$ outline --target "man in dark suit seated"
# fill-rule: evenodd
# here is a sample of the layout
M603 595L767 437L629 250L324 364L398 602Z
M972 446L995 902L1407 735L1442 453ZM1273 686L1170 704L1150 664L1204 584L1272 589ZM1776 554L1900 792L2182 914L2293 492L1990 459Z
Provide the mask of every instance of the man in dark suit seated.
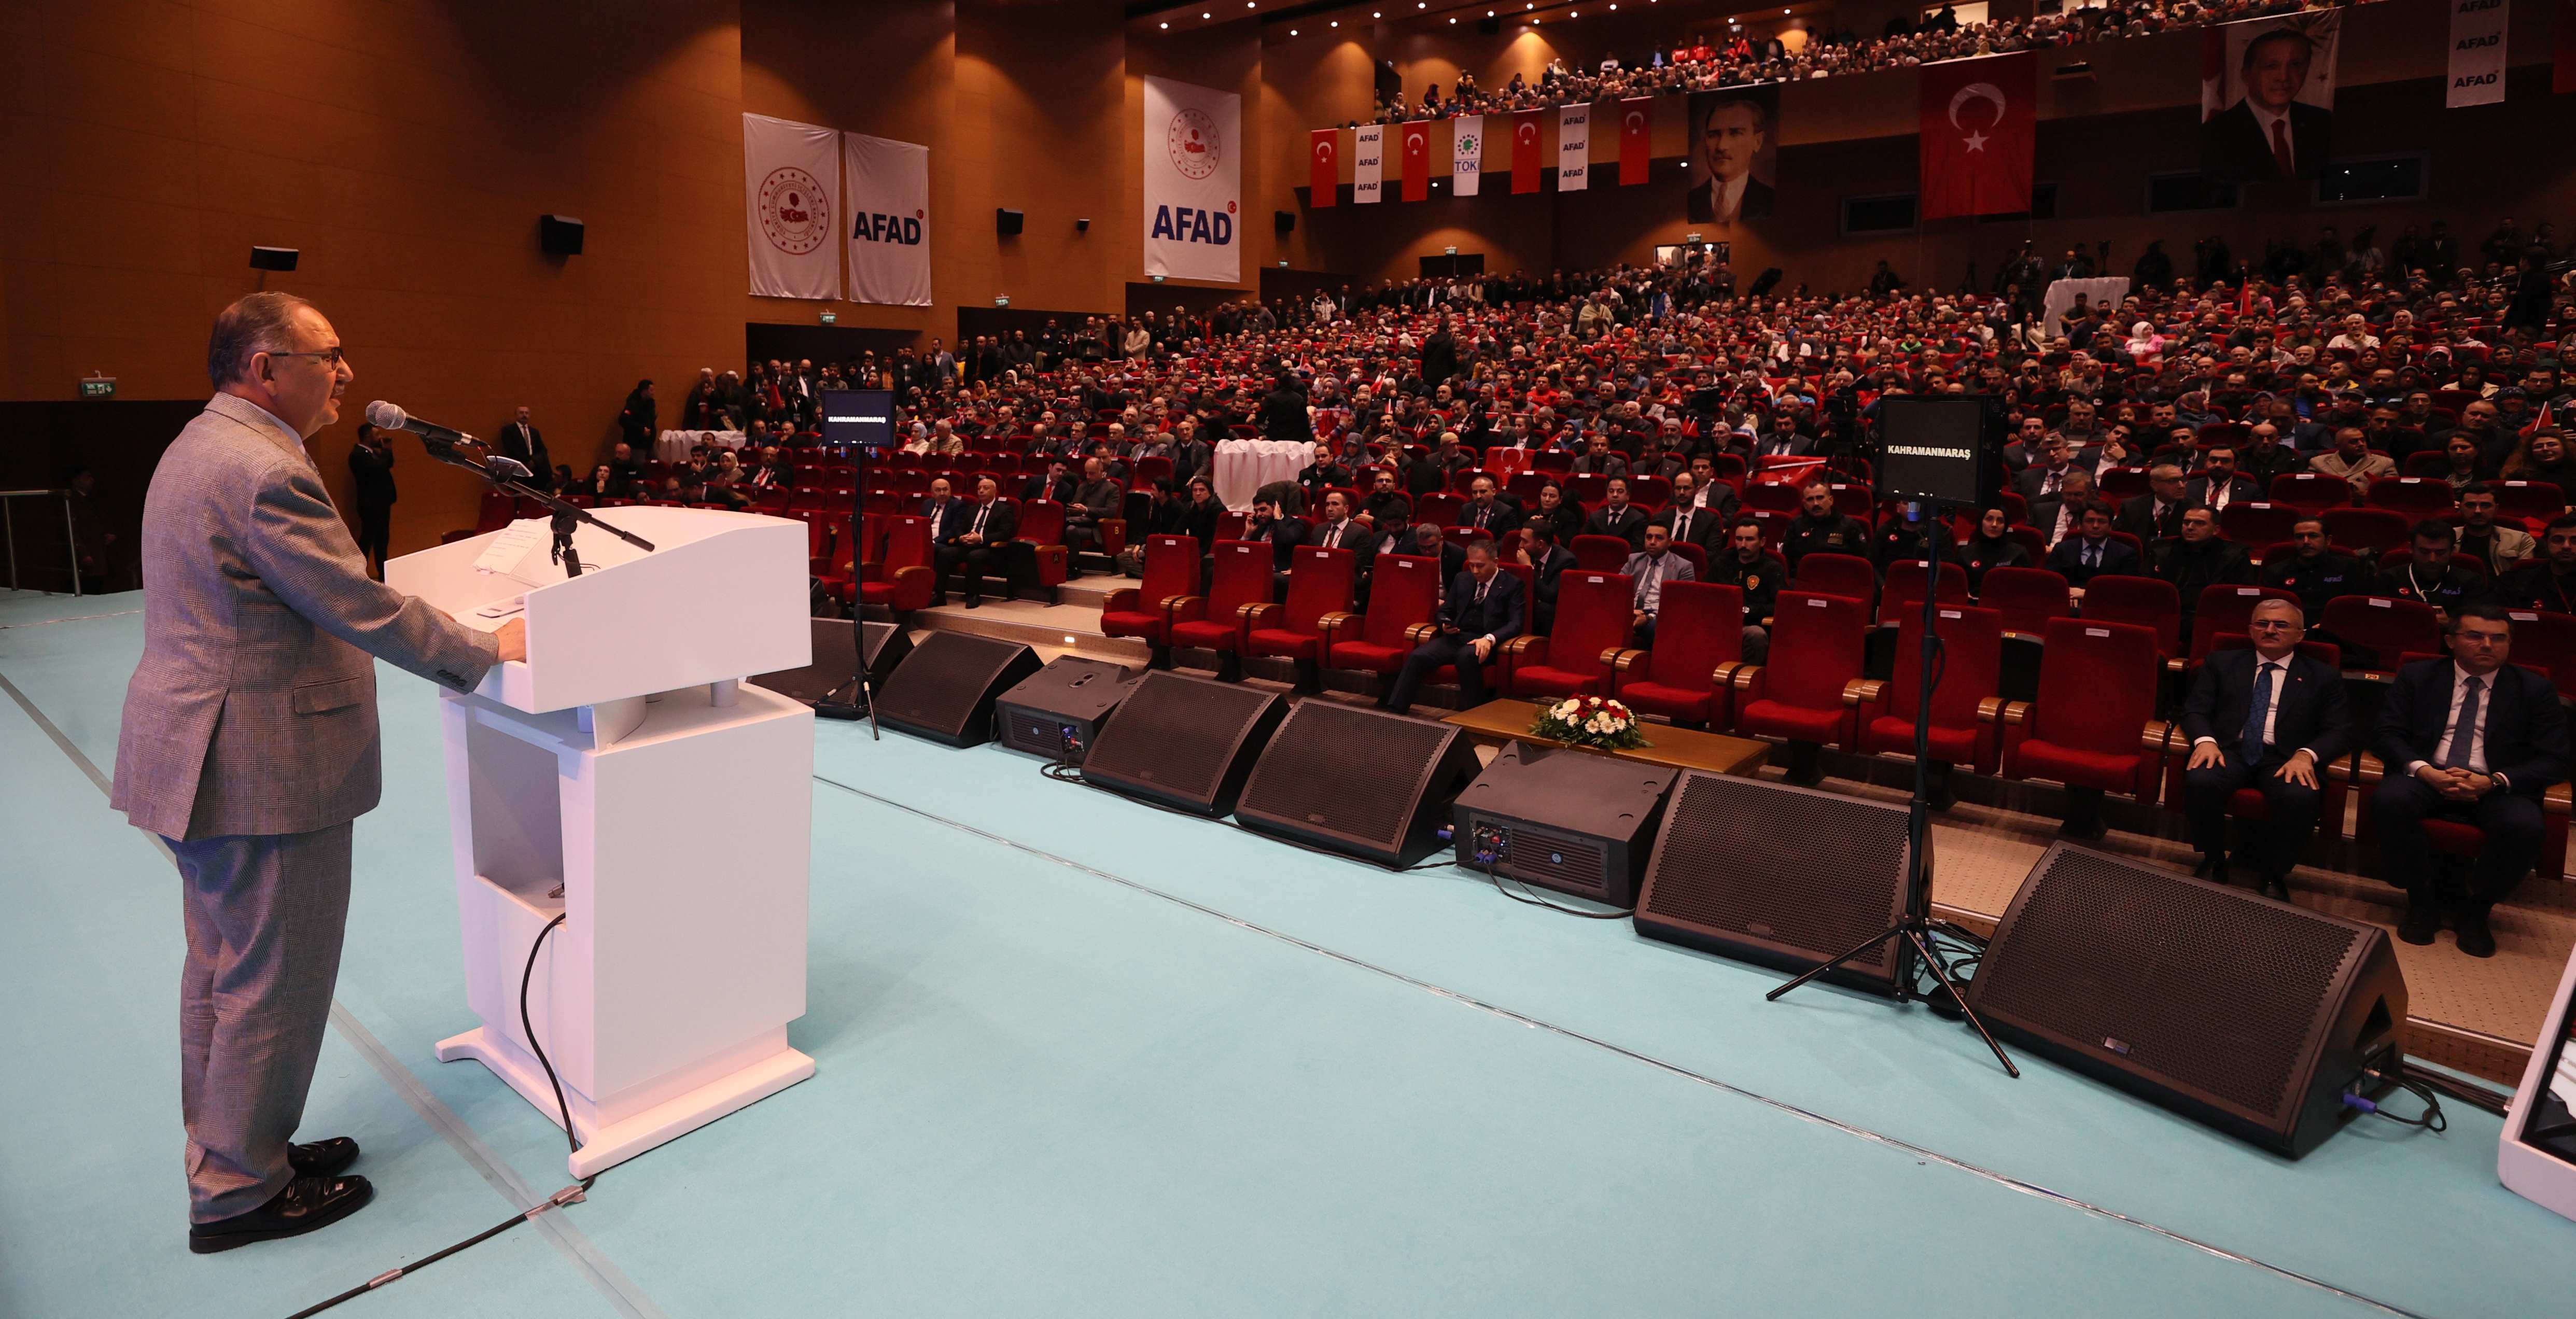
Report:
M1046 474L1030 476L1024 483L1018 497L1022 500L1049 500L1071 504L1078 484L1069 473L1067 462L1060 458L1050 460Z
M2551 681L2531 669L2510 663L2511 617L2500 607L2475 601L2460 605L2450 620L2449 661L2419 661L2400 670L2386 697L2372 740L2385 775L2374 796L2373 809L2386 880L2408 892L2409 902L2397 936L2418 946L2434 942L2444 905L2455 905L2459 950L2483 958L2496 952L2487 914L2532 867L2544 840L2541 799L2570 772L2565 717ZM2486 842L2472 864L2464 891L2440 892L2429 874L2429 846L2423 822L2430 817L2465 822L2483 830Z
M2236 472L2237 456L2233 447L2221 443L2205 451L2203 473L2191 478L2184 489L2187 503L2205 506L2218 513L2235 502L2259 502L2263 495L2254 482Z
M2262 895L2288 901L2285 879L2314 832L2320 809L2319 776L2323 766L2350 749L2354 736L2341 677L2334 668L2296 652L2305 631L2303 610L2293 602L2269 598L2255 605L2248 626L2253 648L2216 651L2205 661L2183 710L2182 727L2194 742L2186 767L2185 800L2193 841L2204 857L2198 873L2222 883L2227 881L2226 807L2234 791L2258 787L2266 799L2269 818L2264 823L2243 822L2249 843L2238 855L2254 864Z
M2310 36L2286 25L2254 38L2244 46L2240 64L2244 95L2236 104L2205 122L2202 127L2202 169L2212 177L2234 183L2317 179L2330 146L2332 112L2295 100L2309 75L2315 45Z
M1531 567L1536 584L1536 632L1547 634L1551 629L1562 573L1576 561L1569 551L1543 536L1535 527L1525 524L1515 535L1509 555L1510 560Z
M1651 646L1654 640L1663 584L1669 581L1694 581L1696 575L1687 559L1670 552L1671 541L1668 527L1651 523L1646 531L1644 549L1630 556L1622 571L1632 579L1632 629L1639 646Z
M947 543L962 525L969 511L966 502L952 497L950 484L944 477L931 480L928 493L917 512L928 521L929 542L935 547Z
M1522 524L1523 515L1516 506L1500 497L1493 478L1481 475L1472 479L1470 499L1458 515L1460 526L1487 529L1498 543L1506 543Z
M959 505L942 520L952 531L947 539L935 541L936 577L934 593L935 603L945 603L951 575L963 571L964 605L970 609L980 608L982 585L987 571L1000 569L999 547L1009 541L1017 528L1014 509L1000 500L998 486L988 475L978 481L976 502L970 509Z
M1822 552L1864 557L1869 553L1867 525L1837 509L1834 491L1828 481L1812 477L1800 490L1800 512L1793 518L1784 536L1782 550L1791 572L1808 553Z
M1584 534L1619 537L1630 544L1632 552L1642 549L1648 518L1644 511L1629 503L1629 494L1626 480L1614 477L1608 482L1606 502L1588 517L1584 526Z
M1490 544L1479 541L1464 550L1465 569L1452 580L1437 615L1438 634L1423 641L1407 657L1385 701L1384 709L1408 715L1415 692L1428 675L1443 665L1455 664L1465 709L1474 709L1487 701L1482 666L1502 645L1524 632L1528 603L1518 577L1501 571Z
M2078 519L2078 533L2063 540L2050 552L2045 567L2065 577L2071 587L2083 587L2099 576L2144 575L2137 552L2122 541L2111 540L2111 517L2106 507L2097 503L2084 506Z
M1271 544L1274 559L1274 598L1284 598L1295 548L1307 542L1308 525L1302 518L1282 516L1276 503L1268 499L1256 499L1240 539Z
M1353 480L1353 470L1334 461L1329 441L1317 441L1311 464L1300 471L1296 479L1304 493L1310 507L1320 508L1327 490L1334 488L1351 488Z
M1701 506L1695 499L1698 489L1696 478L1688 471L1673 477L1674 495L1672 502L1650 519L1651 524L1664 527L1674 543L1689 543L1701 547L1705 558L1713 558L1723 550L1734 507L1731 489L1720 482L1716 489L1726 497L1712 499L1718 506Z
M2158 462L2149 468L2148 478L2150 489L2123 502L2113 528L2137 536L2142 544L2151 545L2158 540L2180 536L2182 512L2191 502L2183 467L2171 462Z
M2150 574L2175 586L2180 605L2183 635L2190 635L2201 593L2211 585L2251 585L2257 577L2245 546L2218 537L2215 515L2208 507L2195 505L2184 513L2181 534L2174 540L2158 542L2150 554Z

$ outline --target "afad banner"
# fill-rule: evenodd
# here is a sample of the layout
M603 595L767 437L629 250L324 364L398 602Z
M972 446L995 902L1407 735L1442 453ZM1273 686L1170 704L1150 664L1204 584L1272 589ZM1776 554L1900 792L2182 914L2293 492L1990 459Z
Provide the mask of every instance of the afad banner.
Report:
M1144 78L1143 151L1144 266L1148 275L1233 283L1240 279L1239 202L1240 96L1151 76Z
M850 222L847 246L849 299L860 303L923 306L932 304L928 169L928 147L853 133L843 133L843 171Z
M1589 149L1588 127L1590 104L1569 104L1561 108L1558 144L1558 191L1587 190Z
M2508 0L2453 0L2450 27L2446 108L2497 103L2504 99Z
M1353 157L1353 186L1355 203L1376 203L1382 199L1382 173L1384 153L1384 126L1377 124L1361 125L1354 130Z
M752 295L818 300L832 300L840 296L839 255L833 242L838 228L837 132L831 128L744 113L749 291Z

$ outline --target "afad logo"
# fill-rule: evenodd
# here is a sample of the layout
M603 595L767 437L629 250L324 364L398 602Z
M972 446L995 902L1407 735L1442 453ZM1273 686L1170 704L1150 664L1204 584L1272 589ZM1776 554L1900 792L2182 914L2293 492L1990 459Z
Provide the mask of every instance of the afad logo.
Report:
M1158 206L1149 235L1149 239L1167 239L1178 242L1202 243L1219 246L1230 245L1234 230L1233 217L1237 203L1228 201L1224 212L1184 207Z
M884 242L905 245L918 245L922 240L925 211L918 209L909 217L877 213L859 213L856 217L852 237L854 241Z

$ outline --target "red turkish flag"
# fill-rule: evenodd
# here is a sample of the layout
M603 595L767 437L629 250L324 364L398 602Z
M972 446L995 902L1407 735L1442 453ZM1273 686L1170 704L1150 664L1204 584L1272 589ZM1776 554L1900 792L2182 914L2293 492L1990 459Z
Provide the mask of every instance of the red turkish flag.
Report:
M2553 20L2553 94L2576 92L2576 0L2559 0Z
M1651 98L1635 98L1618 101L1620 120L1620 181L1622 186L1640 185L1646 183L1651 161Z
M1317 129L1310 132L1310 209L1337 205L1338 185L1338 129Z
M1413 121L1401 125L1403 185L1402 200L1410 202L1426 200L1430 169L1428 147L1430 124L1426 121Z
M1541 189L1542 157L1542 131L1540 123L1544 111L1523 111L1512 116L1512 194L1538 193Z
M1930 64L1920 66L1920 192L1922 218L2026 212L2031 206L2036 114L2036 57L2030 52Z

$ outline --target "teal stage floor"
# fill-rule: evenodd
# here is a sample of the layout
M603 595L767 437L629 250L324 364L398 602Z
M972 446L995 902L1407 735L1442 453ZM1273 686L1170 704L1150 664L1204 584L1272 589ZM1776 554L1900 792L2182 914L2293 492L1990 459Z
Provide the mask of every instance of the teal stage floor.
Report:
M605 1174L589 1200L345 1305L334 1316L1530 1315L2565 1315L2576 1309L2576 1227L2503 1191L2493 1176L2498 1121L2454 1103L2447 1136L2364 1120L2297 1164L2276 1159L2033 1058L2013 1082L1964 1028L1836 989L1763 1004L1778 975L1639 939L1623 922L1577 921L1502 900L1478 877L1445 868L1397 877L1043 779L1036 761L991 747L966 751L824 723L815 783L673 784L670 804L718 829L744 794L811 791L815 800L810 1009L789 1036L819 1064L815 1078ZM355 1135L378 1201L340 1227L210 1258L186 1254L174 1055L181 928L169 862L104 804L122 690L142 640L138 596L0 598L0 872L9 918L0 924L0 1316L278 1317L476 1231L568 1181L559 1132L476 1063L437 1064L431 1042L474 1025L463 994L432 688L384 671L386 805L363 820L349 945L305 1135Z

